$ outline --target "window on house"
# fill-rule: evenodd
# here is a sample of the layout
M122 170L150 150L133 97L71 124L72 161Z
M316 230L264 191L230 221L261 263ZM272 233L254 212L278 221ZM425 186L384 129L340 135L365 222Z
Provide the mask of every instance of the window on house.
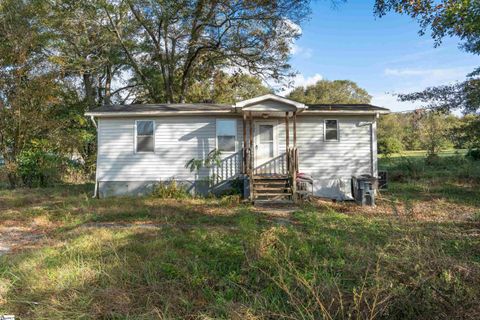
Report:
M338 141L339 139L339 134L338 121L336 120L325 120L324 124L325 128L325 141Z
M216 125L217 149L222 152L235 152L236 130L236 120L217 120Z
M154 121L150 120L140 120L136 122L136 152L154 152L154 134L155 126Z

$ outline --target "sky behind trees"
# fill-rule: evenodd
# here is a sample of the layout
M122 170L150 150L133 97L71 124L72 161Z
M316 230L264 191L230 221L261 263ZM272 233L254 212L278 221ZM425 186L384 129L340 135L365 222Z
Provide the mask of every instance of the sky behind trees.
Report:
M346 79L354 81L373 96L372 103L377 105L384 106L396 111L413 109L416 105L398 101L389 93L404 93L421 90L428 86L435 86L464 80L466 75L479 65L479 57L465 52L458 48L458 40L454 38L445 38L441 46L436 48L429 34L418 36L419 25L409 17L391 13L382 18L375 18L373 12L374 0L350 0L333 8L330 1L313 1L312 6L312 17L302 27L302 36L294 45L291 63L293 68L299 72L295 80L295 85L311 84L320 79Z

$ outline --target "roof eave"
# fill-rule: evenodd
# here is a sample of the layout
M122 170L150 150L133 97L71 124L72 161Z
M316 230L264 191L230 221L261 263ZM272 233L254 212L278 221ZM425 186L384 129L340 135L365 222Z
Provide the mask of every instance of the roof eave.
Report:
M130 112L117 112L113 111L105 112L95 112L93 111L85 113L85 116L102 117L126 117L157 116L164 116L187 115L212 115L223 114L221 115L229 114L233 114L237 113L233 110L214 110L210 111L152 111Z
M308 114L334 114L351 115L366 114L370 115L383 114L388 114L391 112L388 110L364 110L360 111L346 110L305 110L303 114L307 115Z

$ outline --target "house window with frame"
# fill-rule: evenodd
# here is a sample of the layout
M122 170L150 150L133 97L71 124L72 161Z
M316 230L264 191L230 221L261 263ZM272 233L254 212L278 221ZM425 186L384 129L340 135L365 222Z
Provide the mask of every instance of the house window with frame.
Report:
M223 119L216 121L216 127L217 149L219 151L228 153L230 152L232 153L236 151L236 120Z
M338 120L325 120L324 123L324 131L325 141L338 141L339 139L339 133Z
M153 153L155 146L155 122L152 120L137 120L136 123L136 149L135 149L137 153Z

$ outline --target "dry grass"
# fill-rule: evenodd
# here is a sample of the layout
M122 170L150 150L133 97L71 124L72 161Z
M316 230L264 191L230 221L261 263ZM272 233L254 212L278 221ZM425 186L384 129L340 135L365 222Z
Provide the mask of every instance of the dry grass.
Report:
M388 191L382 193L376 208L359 207L351 203L315 202L299 208L255 208L238 204L230 199L184 199L132 198L90 199L92 186L65 186L47 189L0 191L0 233L13 232L18 241L10 241L13 250L0 257L0 313L14 314L23 319L211 319L215 318L236 319L476 319L480 318L480 193L476 178L447 177L440 179L432 175L421 180L393 181Z

